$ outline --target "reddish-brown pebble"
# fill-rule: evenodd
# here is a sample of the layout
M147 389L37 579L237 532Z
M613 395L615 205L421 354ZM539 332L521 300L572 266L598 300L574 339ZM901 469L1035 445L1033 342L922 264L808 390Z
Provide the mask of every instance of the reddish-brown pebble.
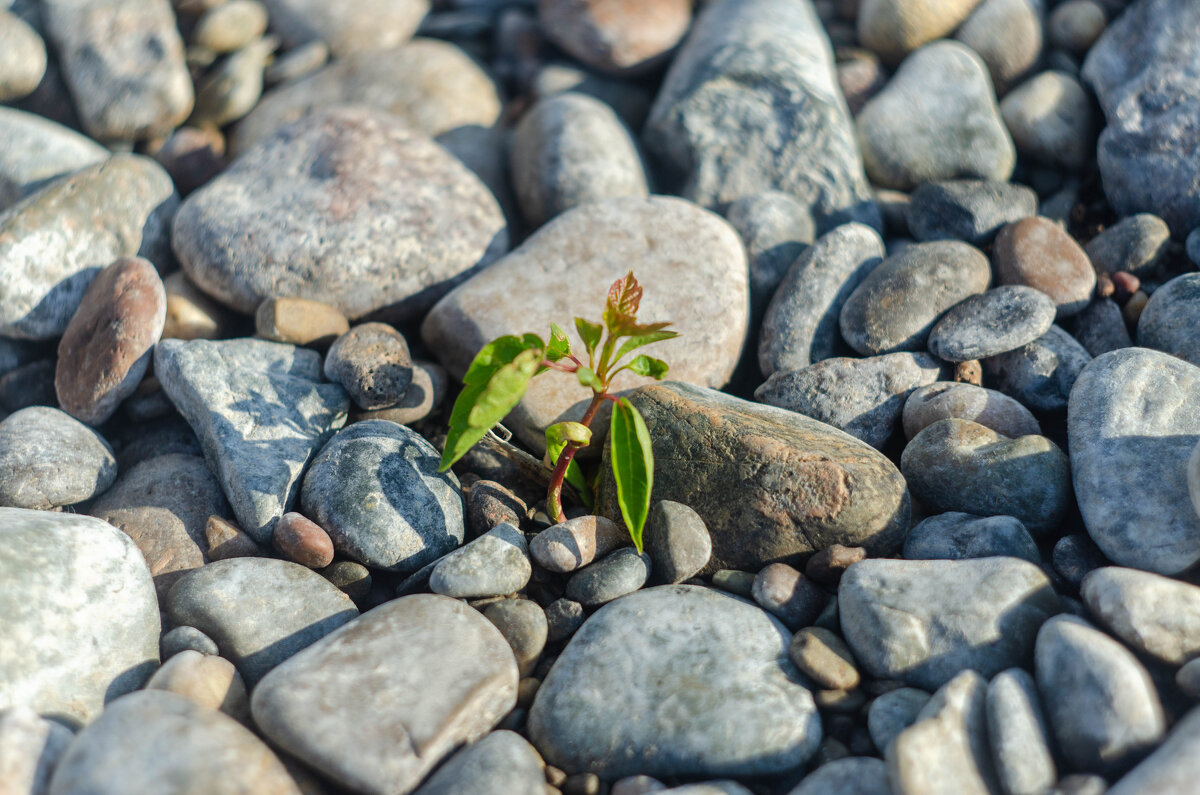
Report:
M592 67L603 71L631 74L653 68L682 38L691 22L692 0L539 0L539 21L548 38L568 53Z
M832 588L836 588L843 573L853 564L865 559L868 555L863 547L850 547L839 544L835 544L817 552L810 557L805 568L805 576L822 585Z
M206 522L205 531L209 557L213 561L239 557L261 556L262 552L255 541L234 524L218 516L210 516Z
M1116 300L1123 301L1135 294L1140 290L1141 283L1139 278L1125 271L1119 271L1111 275Z
M273 544L288 559L310 568L317 569L329 566L332 562L334 554L333 542L326 531L306 517L296 512L287 512L279 519L273 531Z
M1059 319L1078 313L1086 307L1096 286L1096 273L1085 251L1066 231L1048 219L1037 217L1030 217L1005 226L997 236L993 250L993 260L996 282L1000 285L1026 285L1044 292L1055 302Z
M471 488L466 497L466 520L468 532L472 537L482 535L500 523L507 523L519 527L528 510L526 504L510 490L501 484L487 480L479 480Z
M55 386L61 409L87 424L98 425L110 418L122 400L132 394L149 366L152 348L160 337L165 323L166 297L162 282L152 264L139 257L121 258L98 274L85 293L59 344Z
M982 386L982 370L981 363L977 360L969 360L955 364L954 381L962 383L972 384L978 386Z
M752 589L753 598L760 606L779 617L790 629L797 629L812 624L820 614L829 598L829 594L794 568L782 563L775 563L767 566L759 572L754 581Z

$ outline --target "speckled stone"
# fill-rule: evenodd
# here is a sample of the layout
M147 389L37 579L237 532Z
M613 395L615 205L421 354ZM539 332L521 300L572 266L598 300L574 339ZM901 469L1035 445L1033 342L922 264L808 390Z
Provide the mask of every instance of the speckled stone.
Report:
M892 353L860 359L843 357L828 359L798 370L777 370L754 393L756 400L808 416L842 430L876 448L882 448L891 437L902 414L906 399L913 390L950 376L950 371L943 363L925 353Z
M458 751L416 790L412 795L491 795L495 793L510 793L514 795L542 795L546 790L544 764L537 752L522 736L512 731L498 730Z
M117 466L111 447L105 439L93 430L61 411L43 406L32 406L13 413L0 422L0 506L46 510L61 506L74 505L102 493L112 485L117 476Z
M1048 791L1055 783L1058 776L1049 738L1050 732L1043 714L1034 678L1022 668L1012 668L998 674L988 685L986 702L989 745L997 776L1005 794L1022 795Z
M1076 314L1087 306L1096 285L1096 275L1088 256L1075 240L1058 225L1044 218L1034 217L1022 219L1003 228L997 237L993 251L993 259L997 284L1006 285L1023 285L1034 288L1047 295L1054 301L1059 318Z
M940 317L952 307L970 296L984 292L990 283L991 273L986 257L976 248L958 241L942 241L912 245L889 257L869 274L847 300L840 313L839 324L843 337L859 354L870 355L903 351L920 351L925 348L929 333Z
M653 566L652 578L655 584L673 584L692 578L706 566L711 556L712 541L702 518L688 506L668 500L659 500L652 505L643 534L645 549L651 559Z
M337 338L329 349L324 361L324 375L331 381L341 384L356 405L365 410L379 409L395 405L402 400L413 377L412 359L405 338L392 327L383 323L365 323L356 326Z
M380 419L356 423L338 434L317 455L305 476L301 497L304 511L329 533L339 554L369 566L408 575L459 546L465 537L462 496L457 477L451 472L437 473L441 455L427 440L407 427Z
M932 330L928 339L929 350L941 359L952 362L959 362L989 357L1021 347L1041 337L1053 324L1056 312L1054 303L1050 297L1031 287L1013 285L994 288L980 295L970 297L949 310Z
M1165 351L1195 365L1200 365L1200 341L1194 331L1200 326L1200 274L1192 273L1179 276L1168 281L1152 294L1141 314L1137 327L1137 341L1139 346Z
M913 236L920 241L955 239L978 245L990 242L1004 225L1035 215L1037 208L1037 195L1031 188L1005 182L971 179L924 182L912 192L906 212L907 226Z
M475 598L500 596L517 592L529 582L532 570L524 534L511 524L501 524L444 557L435 565L430 575L429 586L432 592L458 598Z
M904 404L903 423L906 436L911 439L926 427L940 420L954 418L972 421L1010 438L1042 433L1037 420L1028 409L1012 398L999 392L968 383L939 382L913 391Z
M10 795L45 795L54 769L73 737L72 731L60 723L43 718L27 706L18 706L0 711L0 777L9 789Z
M518 670L512 651L500 632L487 619L462 602L441 596L422 594L389 601L313 645L274 670L252 691L251 706L255 722L270 741L307 763L338 785L374 795L411 791L452 749L486 735L517 703Z
M162 270L169 266L168 228L179 202L168 174L151 159L135 155L117 155L49 185L0 214L0 334L27 339L50 339L62 335L97 271L123 256L142 256Z
M76 131L36 114L8 107L0 107L0 135L6 142L0 153L0 212L57 178L107 159L110 153L97 143Z
M1057 325L1053 325L1046 333L1033 342L1011 351L983 360L984 371L993 377L998 388L1032 410L1046 412L1060 412L1067 408L1068 397L1078 376L1091 359L1086 350L1070 335Z
M903 549L905 559L961 559L1003 556L1020 558L1036 564L1041 564L1041 557L1036 543L1019 519L1001 515L986 517L951 511L924 519L910 530Z
M444 368L433 362L414 360L412 364L412 379L404 393L404 397L395 405L371 411L352 409L350 422L357 422L367 420L385 420L404 425L411 425L427 417L441 405L450 386L449 378Z
M548 626L548 642L552 643L567 639L576 632L586 619L583 607L580 603L564 598L559 598L546 607L546 615Z
M603 516L587 515L573 518L552 526L538 533L530 544L530 552L538 565L549 571L560 573L569 573L589 564L630 541L628 533L623 526Z
M1096 121L1091 96L1075 77L1063 71L1048 70L1039 73L1009 92L1000 103L1000 112L1019 154L1049 165L1076 171L1082 169L1095 151L1090 147L1094 140Z
M1169 251L1170 229L1162 219L1150 213L1138 213L1124 218L1096 235L1084 248L1097 271L1112 274L1123 270L1140 278L1152 276Z
M335 57L351 56L356 53L383 50L403 44L410 39L430 7L430 0L359 0L352 6L328 3L323 0L265 0L273 27L283 38L289 49L316 39L326 42Z
M1127 568L1105 566L1089 572L1082 580L1081 596L1091 612L1101 623L1133 650L1150 655L1173 666L1179 666L1200 655L1200 587L1156 574Z
M568 582L565 594L566 598L580 603L585 607L597 607L634 592L647 583L651 570L651 560L648 554L639 554L631 546L618 550L575 572Z

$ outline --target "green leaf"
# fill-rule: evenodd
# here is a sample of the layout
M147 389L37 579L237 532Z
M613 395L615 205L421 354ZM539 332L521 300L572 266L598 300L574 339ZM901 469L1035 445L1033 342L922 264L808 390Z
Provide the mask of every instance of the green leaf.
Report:
M639 555L642 551L642 534L649 510L653 481L654 462L651 441L647 427L640 413L627 399L620 398L613 409L610 427L611 462L620 510Z
M534 359L535 367L540 358L544 343L536 334L526 334L521 337L510 335L502 336L484 346L475 357L463 378L464 387L457 398L451 414L447 438L438 471L445 472L485 435L495 422L482 427L471 422L471 416L478 401L487 391L493 377L504 367L512 363L518 356L530 351L536 351L536 355L528 356Z
M588 427L578 422L562 422L553 424L546 429L547 450L545 461L550 466L554 466L563 450L570 441L583 446L589 445L592 434ZM574 488L589 509L592 505L592 491L577 462L572 460L568 466L565 475L565 480Z
M557 324L551 322L551 335L548 344L546 348L545 357L548 361L557 361L565 357L571 353L569 340L564 329Z
M679 336L678 332L653 329L647 332L635 334L625 341L617 351L616 360L619 361L624 355L637 348L648 344L673 338ZM669 324L647 324L651 326L664 326Z
M643 355L639 355L629 362L628 368L637 375L653 377L657 380L661 380L666 377L668 371L668 367L667 363L659 359Z
M603 328L600 324L576 317L575 320L576 329L580 337L584 342L589 357L593 355L595 349L598 345L602 336Z
M543 350L531 349L522 352L510 363L503 366L494 373L468 415L468 425L475 428L489 429L502 420L518 403L526 390L542 359Z
M580 366L576 372L577 379L582 386L589 387L598 390L603 389L603 385L601 384L594 371L587 367Z

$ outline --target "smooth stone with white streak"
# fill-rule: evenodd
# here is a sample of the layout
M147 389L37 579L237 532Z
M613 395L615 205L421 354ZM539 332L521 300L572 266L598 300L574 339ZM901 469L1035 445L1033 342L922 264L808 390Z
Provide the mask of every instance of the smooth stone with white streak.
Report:
M1200 369L1168 354L1140 348L1127 348L1103 354L1085 368L1074 385L1067 417L1071 463L1076 497L1088 533L1108 558L1118 565L1174 576L1200 560L1200 519L1189 497L1186 463L1200 439Z
M1168 281L1152 294L1141 313L1137 327L1137 342L1139 346L1164 351L1185 360L1194 365L1200 365L1200 342L1195 331L1200 325L1200 274L1192 273L1179 276Z
M1153 573L1118 567L1103 567L1087 573L1081 586L1081 596L1091 612L1106 627L1135 651L1150 655L1173 666L1179 666L1200 655L1200 587Z
M110 487L117 477L117 464L111 447L101 435L58 409L42 406L31 406L13 413L0 422L0 506L45 510L78 503L96 496Z
M1057 781L1057 772L1049 741L1049 729L1043 715L1035 681L1028 672L1020 668L1012 668L997 675L988 685L986 705L989 741L997 775L1006 795L1035 795L1046 792Z
M325 0L264 0L270 15L272 29L282 36L289 50L316 39L326 42L335 57L342 57L394 47L408 41L430 9L430 0L357 0L352 4L330 3Z
M505 523L498 526L441 559L432 570L429 581L430 590L436 593L458 598L477 598L499 596L514 593L524 587L529 581L532 571L524 535L513 525Z
M106 702L142 686L158 664L159 611L150 574L138 549L126 535L100 520L71 514L0 508L0 582L0 636L5 638L6 653L0 661L0 709L21 705L68 724L87 724L99 715Z
M903 423L906 436L911 439L926 427L942 419L955 418L972 421L1011 438L1032 434L1041 434L1040 426L1030 411L1014 399L997 391L962 382L939 382L913 391L904 404Z
M1066 409L1073 385L1083 369L1092 358L1079 342L1059 326L1053 324L1048 331L1034 341L1008 352L989 357L982 361L984 371L994 378L998 388L1032 410L1046 412L1060 412Z
M1200 709L1194 708L1174 726L1164 742L1147 758L1107 790L1106 795L1187 795L1193 791L1200 776Z
M293 657L262 680L252 693L251 708L255 722L270 741L305 762L339 785L370 795L397 795L410 792L452 749L486 735L516 704L518 672L513 652L498 629L465 603L438 595L412 595L384 603Z
M607 605L592 616L570 641L539 689L528 719L529 736L548 762L569 773L586 771L610 779L636 774L697 777L762 775L794 770L813 756L821 739L820 721L811 695L787 655L790 633L772 616L741 599L699 586L673 585L644 590Z
M1036 564L1041 564L1041 557L1036 543L1023 524L1014 517L1001 515L986 517L951 511L926 518L910 530L903 549L903 557L910 560L961 559L1006 556L1020 558Z
M505 730L497 730L456 753L425 782L413 795L492 795L497 792L509 795L545 795L546 785L542 760L535 749L519 734Z
M72 732L61 724L41 717L26 705L0 710L0 781L4 782L6 795L45 795L54 769L73 737Z
M100 145L78 132L38 115L9 107L0 107L0 136L6 143L0 151L0 212L39 189L54 179L105 160L111 154Z

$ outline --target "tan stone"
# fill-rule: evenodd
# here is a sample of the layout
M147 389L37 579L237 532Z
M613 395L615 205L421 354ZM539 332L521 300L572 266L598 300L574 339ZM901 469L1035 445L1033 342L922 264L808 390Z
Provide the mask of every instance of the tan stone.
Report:
M338 337L349 330L349 324L345 316L334 307L322 302L303 298L286 297L268 299L259 306L255 316L256 334L269 340L313 347L326 347Z
M180 271L166 277L163 281L166 297L166 320L162 334L163 339L171 338L184 340L203 339L219 339L227 336L231 329L233 318L231 313L201 291Z
M249 718L248 694L243 680L233 664L222 657L204 654L188 648L172 656L152 676L146 685L146 689L165 690L182 696L201 706L219 710L242 722Z

